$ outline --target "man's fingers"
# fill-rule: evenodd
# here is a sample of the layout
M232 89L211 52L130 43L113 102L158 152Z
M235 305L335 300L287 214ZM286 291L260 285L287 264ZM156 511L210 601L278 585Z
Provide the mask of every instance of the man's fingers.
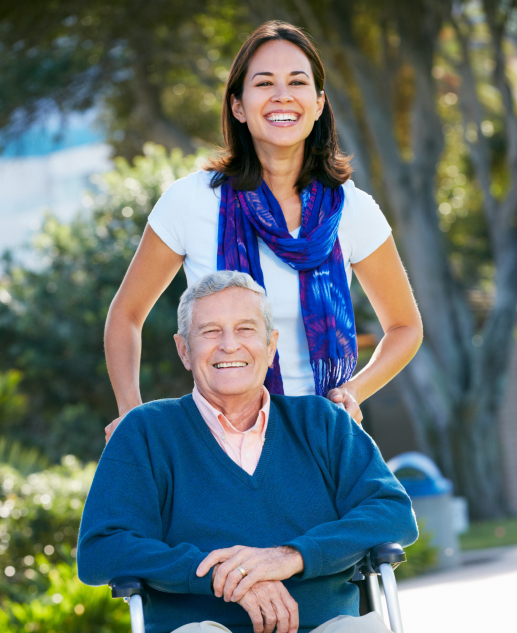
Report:
M257 582L264 580L260 571L260 569L256 569L251 572L245 577L241 580L234 590L231 596L231 601L236 602L240 600Z
M235 569L227 575L224 586L223 585L222 595L225 601L229 602L232 597L233 593L235 589L239 583L243 578L242 574L239 569ZM214 583L214 591L217 597L215 581Z
M246 599L241 602L241 606L246 610L250 618L253 625L254 633L263 633L264 629L264 622L261 610L256 596L253 592L249 592L246 597Z
M283 584L284 583L278 582L278 591L281 596L283 601L286 608L289 613L289 626L288 633L296 633L299 627L299 615L298 604L290 594Z
M276 611L272 603L272 592L271 592L273 583L259 583L253 587L250 593L254 593L257 597L260 608L261 609L264 621L264 633L272 633L272 632L278 624L277 619Z
M212 567L218 563L223 563L234 555L238 548L242 548L242 546L234 546L236 547L214 550L201 562L196 571L196 575L199 577L204 576Z
M272 633L275 628L277 624L276 612L269 600L269 604L261 604L261 609L264 621L264 633Z
M213 584L214 594L218 597L224 596L226 584L229 582L232 587L232 593L229 593L228 601L231 596L240 579L242 578L242 574L237 569L238 575L232 574L240 564L241 555L237 554L220 565L215 574Z
M277 623L276 624L276 629L277 633L289 633L290 615L276 587L276 583L271 583L270 594L270 599L276 614Z

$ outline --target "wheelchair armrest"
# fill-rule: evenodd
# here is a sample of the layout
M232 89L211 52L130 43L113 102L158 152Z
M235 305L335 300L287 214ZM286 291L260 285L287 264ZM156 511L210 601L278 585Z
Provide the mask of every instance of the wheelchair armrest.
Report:
M358 564L360 573L367 575L376 574L380 573L380 565L384 563L391 564L393 568L395 568L402 563L406 561L406 556L403 548L397 543L386 543L375 546L371 549L363 560Z
M142 581L135 577L123 576L125 577L118 577L109 582L109 585L112 591L112 598L127 598L136 595L145 596L145 590Z

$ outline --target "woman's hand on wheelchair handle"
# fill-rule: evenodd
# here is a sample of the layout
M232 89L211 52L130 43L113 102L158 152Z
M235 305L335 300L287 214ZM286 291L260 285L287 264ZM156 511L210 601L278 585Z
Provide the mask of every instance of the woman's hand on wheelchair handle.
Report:
M363 417L360 407L357 400L357 397L351 385L346 383L338 387L330 390L327 395L327 399L328 399L337 404L341 403L352 418L360 425Z
M275 628L277 633L296 633L299 625L298 605L280 581L263 581L255 584L238 602L248 613L253 625L254 633L272 633Z
M108 425L105 428L105 436L106 444L107 444L113 433L124 417L125 414L117 418Z

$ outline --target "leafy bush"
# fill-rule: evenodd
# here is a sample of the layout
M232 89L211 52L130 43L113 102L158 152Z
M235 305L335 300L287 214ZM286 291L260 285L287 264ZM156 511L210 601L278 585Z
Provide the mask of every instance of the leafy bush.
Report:
M4 600L0 614L0 630L4 633L36 632L45 633L130 633L129 607L121 600L112 600L109 587L87 587L78 579L75 567L62 562L52 566L43 555L37 555L36 562L40 567L44 565L50 569L47 575L49 583L45 593L25 603L18 603L8 600Z
M12 466L0 463L0 550L2 565L0 576L0 593L16 601L24 601L28 595L36 596L47 591L50 582L48 574L52 566L61 562L70 565L74 564L79 525L87 493L91 484L96 466L92 463L83 468L74 456L69 455L62 458L62 463L42 471L24 475Z
M5 633L64 633L129 633L130 627L128 606L119 600L112 600L108 587L87 587L77 577L75 560L78 532L85 501L97 464L91 463L84 467L73 455L64 456L60 464L48 467L47 460L32 449L27 449L0 439L0 551L2 562L0 570L0 632ZM1 462L7 457L12 461L9 465Z
M134 166L117 157L113 172L93 178L91 194L83 198L92 209L87 217L78 215L71 223L62 223L49 214L34 242L34 255L40 259L43 267L36 271L29 270L6 258L4 262L5 273L0 282L0 350L0 432L11 439L38 446L56 463L63 454L72 453L83 461L98 460L104 445L104 426L118 415L104 357L103 332L108 309L140 241L150 211L164 190L175 180L199 168L203 161L203 155L185 157L178 149L168 155L162 147L146 144L143 157L136 157ZM186 285L182 271L159 300L146 321L144 328L140 379L144 401L183 395L192 388L192 380L177 356L173 336L176 331L176 314L179 298Z
M396 574L397 580L411 578L422 574L432 569L437 565L438 559L438 548L430 544L434 535L425 529L425 525L421 524L419 527L419 539L413 544L405 548L407 561L399 566L396 570Z

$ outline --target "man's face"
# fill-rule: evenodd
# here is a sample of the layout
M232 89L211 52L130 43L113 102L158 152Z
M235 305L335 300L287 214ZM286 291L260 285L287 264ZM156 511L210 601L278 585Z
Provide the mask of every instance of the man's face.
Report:
M217 401L222 397L248 395L255 397L262 387L268 368L272 363L275 355L278 332L273 330L269 346L267 340L266 325L260 309L260 296L255 292L242 288L230 288L195 301L193 309L193 318L189 338L190 350L188 350L184 340L179 334L175 336L178 351L186 368L192 371L195 382L201 394L210 401Z

